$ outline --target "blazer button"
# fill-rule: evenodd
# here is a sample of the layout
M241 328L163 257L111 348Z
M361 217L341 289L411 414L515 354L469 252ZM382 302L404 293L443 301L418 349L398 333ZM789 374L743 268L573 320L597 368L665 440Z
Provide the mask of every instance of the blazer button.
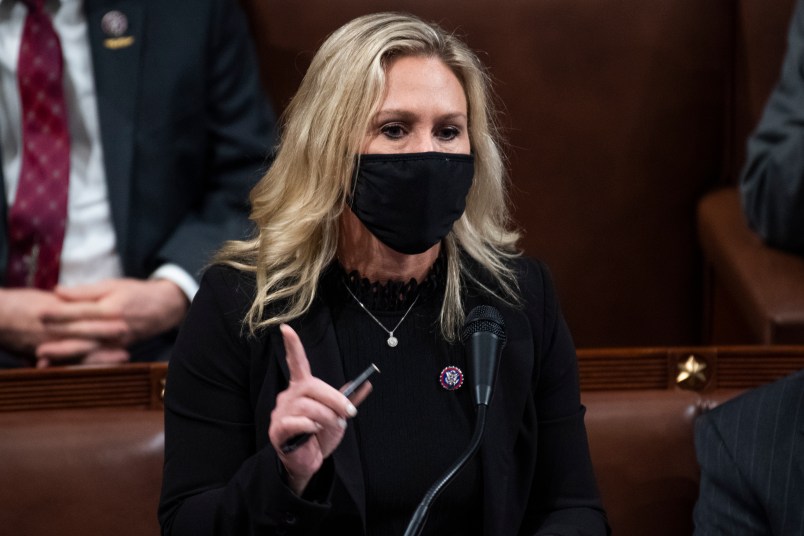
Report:
M285 514L285 518L284 520L285 524L291 526L296 524L298 519L296 515L294 513L290 512L286 512Z

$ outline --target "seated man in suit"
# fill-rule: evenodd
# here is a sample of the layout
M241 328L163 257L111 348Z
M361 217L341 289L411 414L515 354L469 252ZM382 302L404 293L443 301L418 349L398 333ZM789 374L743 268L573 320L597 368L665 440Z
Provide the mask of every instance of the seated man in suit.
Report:
M788 35L788 46L779 82L766 105L762 118L747 144L747 160L740 179L740 188L743 208L749 224L767 244L800 255L804 255L804 148L804 50L804 0L797 0Z
M700 495L694 511L695 536L734 535L746 536L755 535L804 535L804 369L783 379L748 392L699 417L696 422L696 450L701 469Z
M248 231L248 193L266 166L274 135L274 116L260 85L254 50L244 15L234 0L134 0L124 4L105 0L0 0L0 253L0 367L166 359L173 335L197 289L199 274L211 254L227 239L242 238Z

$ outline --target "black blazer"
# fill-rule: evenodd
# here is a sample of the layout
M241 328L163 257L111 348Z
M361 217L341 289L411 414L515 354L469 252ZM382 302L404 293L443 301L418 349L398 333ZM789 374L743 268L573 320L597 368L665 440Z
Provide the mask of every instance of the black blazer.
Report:
M207 271L178 339L169 367L165 403L166 452L160 519L164 534L279 534L283 529L295 534L364 534L365 494L357 439L351 426L342 443L322 470L334 474L328 502L309 502L293 495L283 482L275 452L268 440L269 419L277 394L286 388L288 380L282 337L274 328L253 339L243 335L241 321L254 296L254 279L229 268L214 267ZM484 533L491 536L522 534L606 534L607 529L592 470L579 395L577 367L573 345L557 303L545 266L526 260L517 264L525 305L519 310L467 291L467 311L479 303L495 304L504 316L508 341L502 355L481 456L484 487ZM346 383L328 306L318 297L308 314L291 323L302 340L314 375L337 387Z
M241 238L248 227L248 193L266 164L266 157L274 141L274 115L260 86L258 69L245 18L235 1L226 0L85 0L109 199L117 241L125 276L145 278L163 263L176 263L196 278L214 250L226 239ZM129 24L123 37L112 42L101 26L102 17L111 10L121 11ZM8 235L6 189L0 186L0 237ZM8 242L0 240L0 282L4 279L8 255Z
M804 369L779 381L753 390L699 417L696 422L696 450L701 469L700 497L694 509L695 536L724 535L759 536L804 534Z

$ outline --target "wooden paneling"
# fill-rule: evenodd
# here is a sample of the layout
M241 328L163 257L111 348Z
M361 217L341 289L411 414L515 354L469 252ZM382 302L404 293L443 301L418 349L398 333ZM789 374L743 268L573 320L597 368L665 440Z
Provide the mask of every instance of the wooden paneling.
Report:
M164 362L118 366L78 367L43 369L19 369L0 371L0 411L12 411L59 408L127 407L147 409L161 409L162 382L167 372L167 366Z
M695 391L708 392L718 389L746 389L765 384L804 368L804 346L699 346L689 347L579 349L578 354L579 371L582 391L637 389L686 389ZM684 373L699 378L679 383L679 375Z
M668 383L667 376L667 350L658 349L582 349L578 351L579 370L582 389L587 390L651 389L665 389Z
M731 347L698 346L694 347L668 347L580 349L577 357L582 391L603 391L665 389L684 389L708 393L718 389L742 390L771 382L804 367L804 346L735 346ZM161 409L163 388L167 370L165 362L102 367L74 367L59 369L31 369L0 371L0 411L14 411L62 408L128 407L146 409ZM678 384L679 374L685 372L694 377Z

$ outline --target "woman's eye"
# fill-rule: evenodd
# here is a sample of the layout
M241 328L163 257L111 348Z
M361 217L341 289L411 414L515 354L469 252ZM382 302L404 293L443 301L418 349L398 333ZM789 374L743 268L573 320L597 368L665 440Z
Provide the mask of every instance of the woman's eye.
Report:
M456 127L445 127L437 130L437 136L439 139L447 141L452 140L458 137L460 133L460 129Z
M404 136L405 132L404 128L400 125L396 124L383 125L380 130L382 134L389 138L394 139L398 139Z

